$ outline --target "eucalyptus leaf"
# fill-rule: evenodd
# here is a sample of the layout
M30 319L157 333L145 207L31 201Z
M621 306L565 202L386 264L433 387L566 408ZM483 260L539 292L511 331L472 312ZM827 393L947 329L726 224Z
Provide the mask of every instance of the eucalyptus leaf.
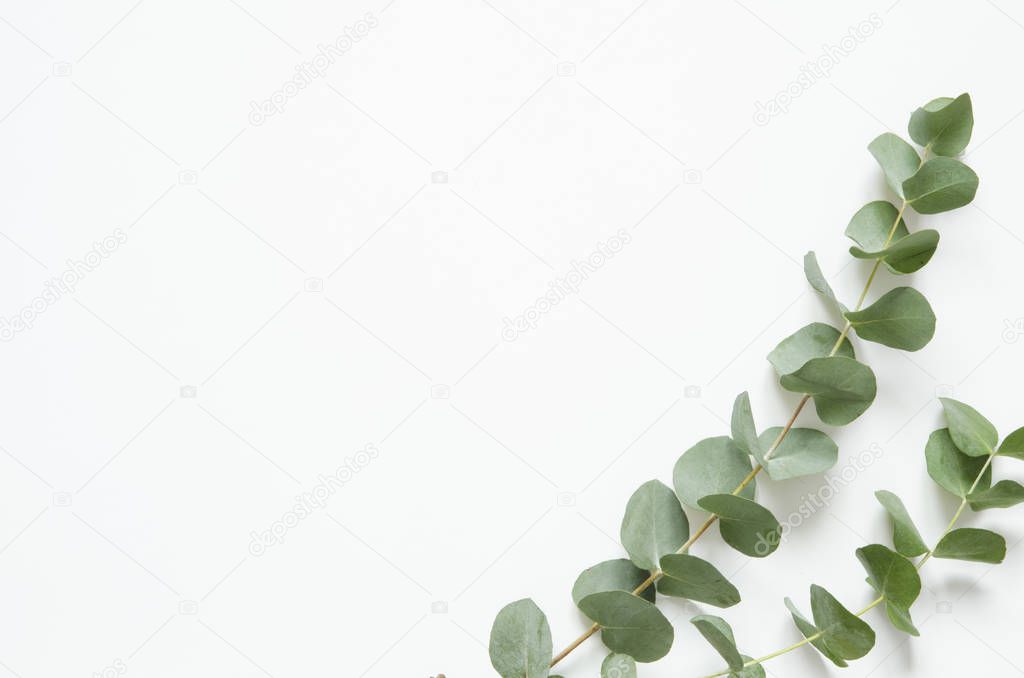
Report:
M901 240L909 234L907 227L896 206L886 200L879 200L868 203L855 213L845 230L845 234L865 250L869 251L882 250L892 243Z
M729 494L719 494L704 497L699 503L701 508L718 515L721 536L726 543L742 553L751 557L766 557L777 549L781 540L781 526L769 510L751 500Z
M963 453L973 457L987 456L994 453L998 440L998 434L996 429L988 420L972 407L959 401L949 398L940 398L945 414L950 433L954 443Z
M601 664L601 678L637 678L637 668L636 663L632 657L624 654L610 653Z
M848 666L847 662L833 652L824 642L823 638L817 634L821 631L813 623L806 619L795 605L790 598L786 597L784 601L792 616L794 622L798 629L805 638L814 639L809 641L811 645L817 649L820 653L839 667L844 668Z
M489 653L492 665L502 678L548 678L549 666L553 653L550 629L545 615L531 599L523 599L509 604L500 610L494 621L490 636Z
M754 421L748 393L744 392L735 398L731 419L731 432L734 443L747 453L752 454L755 458L760 459L762 455Z
M880 544L874 544L857 549L856 554L867 572L869 585L885 598L886 610L891 622L899 629L911 635L918 636L919 632L914 626L910 617L909 609L919 595L921 588L921 581L916 568L908 559Z
M814 251L810 251L805 254L804 261L804 268L805 276L813 289L826 299L836 310L841 315L846 312L846 308L838 299L821 270L815 255Z
M674 630L671 624L652 603L623 591L607 591L589 595L579 601L578 606L587 617L603 627L602 639L606 646L614 652L626 654L643 663L656 661L667 654L673 642Z
M895 348L910 351L916 351L924 347L934 335L936 319L929 303L921 293L911 287L898 287L888 292L870 306L860 311L847 312L846 317L861 338Z
M724 608L737 604L741 599L738 590L710 563L700 558L687 554L672 554L662 557L660 564L663 575L657 584L658 591L664 595L683 598Z
M780 444L768 459L758 459L773 480L783 480L821 473L834 466L838 458L838 446L828 435L818 430L806 428L791 428ZM772 427L761 433L760 444L762 449L768 450L784 429L780 427Z
M578 577L572 589L572 598L574 603L578 605L580 600L593 593L616 590L632 592L647 580L650 575L648 571L639 568L627 559L614 559L599 563L583 571ZM640 595L652 603L655 599L655 590L654 586L649 586Z
M960 528L950 532L943 537L933 551L933 557L997 564L1002 562L1005 557L1006 547L1005 539L1000 535L991 531L977 528Z
M812 323L805 326L779 343L767 356L779 377L793 373L805 365L810 359L828 357L841 336L840 330L823 323ZM854 349L849 339L844 337L836 351L837 355L855 359Z
M814 623L821 630L823 643L837 656L846 660L858 659L866 654L873 647L875 640L875 633L866 623L848 610L825 589L816 585L811 585L811 604Z
M656 569L661 556L675 551L685 542L689 535L688 520L676 496L670 488L658 480L651 480L640 486L628 501L620 531L620 539L630 558L638 567L648 570Z
M1014 431L1007 436L999 446L997 454L1001 456L1024 460L1024 427Z
M930 148L937 156L956 156L963 152L970 140L973 127L973 113L971 100L969 94L964 93L954 99L946 97L934 99L912 113L909 125L909 134L916 143Z
M1024 501L1024 486L1014 480L1001 480L989 489L976 490L967 496L971 510L977 511L995 508L1006 508L1014 506Z
M888 266L891 271L901 274L906 274L914 272L920 269L928 263L936 250L940 237L938 232L932 229L926 229L909 235L899 240L895 240L887 247L873 251L869 251L856 247L850 247L851 256L861 259L882 259Z
M728 678L765 678L766 674L765 669L759 664L751 664L738 671L731 671ZM742 660L747 664L755 660L747 655L741 655Z
M733 632L729 624L722 618L712 615L699 615L692 618L691 622L711 645L723 658L731 670L738 671L743 670L744 660L736 646Z
M985 469L985 458L970 457L963 453L955 444L948 429L938 429L930 435L926 445L925 452L928 473L937 484L959 498L966 498L977 477L982 474L974 490L985 490L991 486L991 466Z
M729 437L720 436L702 440L685 452L676 462L673 473L673 483L675 491L682 503L692 508L700 509L699 500L705 496L732 492L753 471L749 455L742 451ZM741 496L754 498L756 481L752 481L741 491Z
M928 547L924 541L900 498L891 492L882 490L874 493L877 499L889 514L893 528L893 542L897 552L905 556L914 557L921 555L928 551Z
M970 167L955 159L944 157L938 157L926 161L917 172L903 183L903 192L908 204L921 214L933 214L952 210L968 204L974 199L979 183L978 176Z
M903 197L902 183L915 173L921 164L921 160L916 150L908 143L900 137L892 133L886 132L877 137L868 145L868 149L883 170L887 184L899 197Z
M812 395L817 413L822 422L833 425L845 425L859 417L870 405L876 395L876 382L874 374L869 367L851 358L839 356L812 359L793 373L782 376L780 383L785 390Z

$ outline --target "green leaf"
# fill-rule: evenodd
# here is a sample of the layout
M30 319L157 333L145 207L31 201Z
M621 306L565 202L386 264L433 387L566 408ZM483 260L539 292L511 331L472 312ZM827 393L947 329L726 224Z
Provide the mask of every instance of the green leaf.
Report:
M1006 546L1005 540L1001 535L987 530L976 528L962 528L951 531L940 540L933 553L933 557L998 564L1002 562L1005 556Z
M782 341L767 356L779 377L793 373L805 365L810 359L828 357L841 335L840 331L829 325L822 323L810 323ZM854 350L850 340L844 337L836 352L840 356L855 358Z
M893 542L897 552L905 556L914 557L924 554L928 549L919 532L900 498L891 492L882 490L874 493L877 499L889 514L893 527Z
M634 659L630 656L624 654L610 653L601 664L601 678L637 678L637 668Z
M981 474L986 462L984 458L966 456L955 444L948 429L938 429L930 435L926 445L925 452L928 473L937 484L959 498L965 499L976 478ZM991 484L991 467L988 466L974 490L987 490Z
M954 99L946 97L934 99L917 110L912 114L909 125L909 134L914 141L923 146L928 146L938 156L955 156L963 152L970 140L973 127L973 114L971 100L969 94L965 93Z
M550 629L545 615L531 599L522 599L509 604L500 610L493 624L490 637L489 652L492 665L502 678L548 678L549 666L553 653Z
M887 201L880 200L868 203L855 213L845 230L845 235L855 241L860 247L870 251L883 249L888 245L907 236L909 232L896 206ZM891 231L893 234L892 238L888 237ZM895 224L896 230L892 231Z
M998 440L998 434L996 428L983 416L972 407L959 401L948 398L940 398L945 414L950 433L955 444L961 451L969 456L975 457L986 456L994 453Z
M718 515L721 535L725 542L740 552L752 557L766 557L777 549L781 540L781 526L769 510L751 500L729 494L718 494L704 497L699 503L701 508Z
M1005 438L998 449L998 455L1018 459L1024 460L1024 427L1014 431Z
M934 335L936 319L929 303L921 293L911 287L899 287L888 292L870 306L860 311L847 312L846 317L862 339L909 351L916 351L924 347Z
M736 646L732 629L724 619L713 615L697 615L690 620L702 635L723 658L731 670L738 671L743 670L744 660Z
M823 588L816 585L811 585L811 606L815 625L821 630L823 643L837 656L846 660L853 660L864 656L874 645L875 633L867 624L844 607L829 593Z
M785 390L812 395L817 413L822 422L833 425L845 425L859 417L870 405L876 395L876 382L874 374L869 367L851 358L838 356L811 359L793 373L782 376L780 383Z
M678 459L673 472L673 482L676 493L682 503L696 509L700 509L699 500L705 496L732 492L748 475L752 470L750 458L728 437L720 436L702 440L688 450ZM751 481L741 492L741 496L753 498L755 493L755 481Z
M791 428L786 436L768 459L758 458L768 474L774 480L785 480L824 472L836 464L838 456L838 446L829 436L818 430L806 428ZM782 427L772 427L762 433L760 439L761 449L769 449L782 431Z
M572 589L572 598L574 603L578 605L583 598L594 593L616 590L632 592L649 578L650 573L637 567L628 559L616 559L601 562L583 571L578 577ZM640 595L651 602L655 601L655 590L654 586L649 586Z
M683 598L724 608L737 604L741 599L738 590L710 563L698 557L686 554L672 554L662 557L660 564L663 576L658 583L658 590L664 595Z
M804 271L807 279L812 288L826 299L837 311L841 315L848 309L839 301L821 270L813 251L810 251L805 254L804 261Z
M620 539L630 558L638 567L648 570L656 569L661 556L676 551L689 537L688 520L676 496L670 488L658 480L651 480L640 486L628 501L620 531Z
M589 595L579 601L578 607L586 616L603 627L602 639L606 646L614 652L626 654L643 663L656 661L667 654L673 642L674 628L657 607L645 600L622 591L608 591Z
M761 455L761 451L754 421L748 393L744 392L735 398L731 419L731 432L734 443L747 453L752 454L759 459Z
M952 210L968 204L974 199L978 186L979 178L971 168L959 161L951 158L939 157L927 160L917 172L903 183L903 192L908 204L921 214L933 214Z
M794 623L805 638L811 638L817 636L814 640L810 640L810 644L817 649L820 653L839 667L848 667L847 662L833 652L824 642L823 638L818 635L820 630L813 623L806 619L795 605L790 598L786 597L784 601L792 616Z
M759 664L751 664L738 671L734 671L729 674L729 678L765 678L766 674L765 669ZM754 661L754 659L746 655L741 655L741 657L745 663L748 663Z
M857 549L856 554L868 574L867 582L877 592L885 597L886 609L891 622L899 629L911 635L920 635L911 620L909 609L920 593L921 583L917 570L913 564L903 556L878 543Z
M908 143L897 135L888 132L882 134L876 138L868 145L868 149L883 170L887 184L899 197L903 197L902 183L919 169L921 161L916 150Z
M930 261L937 247L940 238L938 232L932 229L928 229L916 232L893 242L887 247L873 251L869 251L856 247L850 247L850 254L856 258L865 259L883 259L891 271L901 274L911 273L920 269Z
M1006 508L1014 506L1024 501L1024 486L1014 480L1001 480L989 489L976 490L967 496L971 510L978 511L993 508Z

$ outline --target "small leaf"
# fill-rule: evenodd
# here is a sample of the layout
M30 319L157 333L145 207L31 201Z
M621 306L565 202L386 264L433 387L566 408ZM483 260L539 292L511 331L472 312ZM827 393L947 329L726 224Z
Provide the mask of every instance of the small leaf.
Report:
M921 160L916 150L908 143L899 136L888 132L880 135L869 144L868 149L883 170L887 184L899 197L903 197L902 183L915 173L921 164Z
M910 618L909 609L920 593L921 583L917 570L913 564L903 556L878 543L857 549L856 554L868 574L868 583L877 592L885 597L887 613L892 623L899 629L911 635L919 635Z
M939 233L931 229L926 229L909 235L901 239L893 241L888 247L874 251L866 251L857 247L850 247L850 254L856 258L865 259L883 259L891 271L901 274L911 273L920 269L928 263L936 250L939 240Z
M841 335L840 331L829 325L822 323L810 323L782 341L767 356L779 376L793 373L802 367L812 358L823 358L829 356L833 348ZM835 354L840 356L855 358L853 346L845 336Z
M1001 480L989 489L976 490L967 496L971 510L978 511L993 508L1006 508L1014 506L1024 501L1024 486L1014 480Z
M731 432L733 440L738 447L760 459L761 453L748 393L744 391L735 399L731 419Z
M719 494L704 497L699 503L701 508L718 515L721 535L725 542L742 553L751 557L766 557L777 549L781 540L781 526L769 510L751 500L729 494Z
M729 678L765 678L766 675L765 670L760 664L751 664L738 671L734 671L729 674ZM747 664L754 661L754 659L746 655L741 655L742 660Z
M844 607L829 593L823 588L816 585L811 585L811 606L815 625L821 630L823 643L837 656L846 660L858 659L866 654L874 645L875 633L867 624Z
M632 592L649 578L650 573L637 567L628 559L615 559L601 562L583 571L578 577L572 589L572 598L574 603L578 605L580 600L589 595L600 592L616 590ZM655 590L654 586L649 586L640 595L651 602L655 601Z
M880 200L868 203L855 213L845 230L845 235L853 240L862 248L869 251L884 249L887 245L900 240L910 234L896 206L887 201ZM892 231L895 224L896 230Z
M829 436L818 430L806 428L791 428L786 436L767 460L759 460L772 480L785 480L824 472L836 464L838 456L838 446ZM760 444L763 449L769 449L782 431L782 427L772 427L761 433Z
M821 270L813 251L810 251L805 254L804 261L804 268L805 276L812 288L825 298L837 311L841 316L847 309L837 298Z
M628 655L612 653L606 657L601 666L600 678L637 678L637 668L634 659Z
M738 591L712 564L698 557L686 554L672 554L662 557L660 564L663 576L658 583L658 590L664 595L683 598L724 608L737 604L741 599Z
M730 493L745 479L752 470L750 458L728 437L720 436L702 440L688 450L678 459L673 472L673 482L676 493L682 503L696 509L700 509L699 500L703 497L714 494ZM740 495L753 499L755 492L755 481L751 481Z
M1002 562L1005 556L1006 546L1005 540L1001 535L987 530L976 528L960 528L950 532L943 537L933 551L933 557L998 564Z
M847 312L846 317L862 339L909 351L916 351L924 347L934 335L936 319L929 303L921 293L911 287L899 287L888 292L870 306L860 311Z
M978 177L972 169L958 160L944 157L938 157L926 161L917 172L903 183L903 192L908 204L921 214L933 214L952 210L968 204L974 199L979 183Z
M786 597L784 601L792 616L793 620L799 631L803 634L805 638L811 638L816 636L820 633L818 627L804 617L795 605L790 598ZM819 636L812 640L810 640L810 644L817 649L820 653L839 667L848 667L847 662L833 652L824 642L824 640Z
M905 556L914 557L924 554L928 549L920 534L903 503L897 495L883 490L875 492L875 496L889 514L893 527L893 540L896 551Z
M711 615L697 615L690 620L704 637L723 658L731 670L738 671L743 669L744 661L736 646L732 629L724 619Z
M870 405L876 395L876 382L874 374L869 367L851 358L838 356L811 359L796 371L781 378L780 383L785 390L812 395L817 413L822 422L834 425L845 425L859 417Z
M606 646L614 652L626 654L643 663L656 661L667 654L673 642L674 630L671 624L652 603L622 591L608 591L592 594L580 600L578 606L586 616L603 627L602 639Z
M620 531L620 539L631 559L638 567L648 570L656 569L661 556L675 551L685 542L689 535L688 521L677 498L671 489L657 479L642 484L631 497L626 508Z
M969 94L965 93L954 99L946 97L934 99L912 113L909 125L909 134L914 141L923 146L928 146L938 156L955 156L960 154L970 142L973 126L973 114L971 100Z
M926 444L925 453L928 473L937 484L961 499L966 498L975 480L985 466L985 458L970 457L963 453L955 444L948 429L935 430L930 436ZM991 468L989 465L974 490L987 490L991 484Z
M972 457L986 456L994 453L998 440L998 434L996 428L983 416L969 405L949 398L940 398L945 414L951 437L958 448L965 454Z
M545 615L531 599L523 599L506 605L496 616L490 635L489 653L492 665L502 678L548 678L549 666L553 653L550 629Z
M1018 459L1024 460L1024 427L1014 431L1005 438L998 449L998 455Z

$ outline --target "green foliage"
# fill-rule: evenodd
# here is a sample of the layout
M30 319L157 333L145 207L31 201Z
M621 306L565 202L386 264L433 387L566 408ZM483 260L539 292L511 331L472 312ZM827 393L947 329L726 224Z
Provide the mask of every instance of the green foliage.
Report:
M583 571L578 577L572 589L572 599L577 606L581 599L593 593L616 590L631 592L641 585L649 576L648 572L637 567L628 559L615 559L602 562ZM651 602L655 602L655 591L654 587L648 587L640 595Z
M811 585L811 605L814 622L821 633L821 638L833 655L845 660L853 660L862 657L873 647L875 640L875 633L866 623L848 610L824 588L816 585Z
M546 617L531 599L523 599L506 605L496 616L490 635L489 656L493 667L502 678L548 678L549 666L552 656L552 642L550 630Z
M657 586L659 592L664 595L683 598L724 608L732 606L740 602L740 595L737 589L710 563L698 557L686 554L669 554L662 558L660 564L663 575Z
M691 622L726 662L731 670L736 671L742 670L745 661L737 648L731 627L724 619L711 615L699 615L692 618Z
M1024 426L1014 431L1006 437L1000 445L997 452L998 455L1024 460Z
M699 502L700 507L718 516L721 536L725 542L740 552L752 557L766 557L778 548L781 538L781 526L770 511L753 501L742 497L729 494L720 494L703 497Z
M901 499L893 493L882 490L876 492L875 496L886 510L890 516L893 527L893 542L897 552L908 557L917 557L928 551L927 547Z
M973 114L970 94L964 93L954 99L945 97L935 99L914 111L911 117L908 130L911 137L918 144L929 147L932 152L941 156L956 156L963 152L970 140L973 127Z
M1006 508L1014 506L1024 501L1024 486L1014 480L1001 480L990 488L971 492L967 497L971 510L978 511L993 508Z
M991 484L991 467L986 465L984 458L970 457L963 453L955 444L948 429L940 429L931 434L926 444L925 453L928 473L939 486L961 499L966 498L979 475L975 490L986 490Z
M829 325L822 323L810 323L782 341L769 353L768 358L779 377L795 372L805 365L810 359L827 357L840 339L840 331ZM834 355L855 359L854 350L850 340L844 337Z
M851 219L845 231L845 235L850 238L862 248L869 251L882 249L892 242L897 242L910 234L907 227L896 206L886 200L879 200L868 203L855 213Z
M656 569L662 556L675 551L685 542L689 535L688 521L676 496L671 489L657 479L642 484L629 500L621 526L620 539L631 559L638 567L648 570Z
M860 311L847 313L846 317L861 338L866 340L909 351L916 351L924 347L934 335L936 319L929 303L921 293L911 287L900 287L891 290L870 306Z
M688 450L678 459L673 472L673 484L678 498L687 506L697 509L701 508L699 502L705 496L732 492L751 472L752 466L749 456L740 449L729 437L720 436L702 440ZM751 482L740 495L752 499L755 494L755 483Z
M934 557L997 564L1002 562L1005 556L1006 548L1005 540L1001 535L988 530L977 528L961 528L950 531L943 537L933 551Z
M602 627L602 641L613 652L626 654L643 663L656 661L668 653L674 638L674 630L671 624L654 604L624 591L607 591L589 595L579 601L578 606L585 615Z
M872 403L876 394L876 382L874 374L869 367L851 358L836 356L811 359L795 372L782 376L780 383L785 390L812 395L818 416L823 422L833 425L845 425L859 417Z
M804 268L805 276L812 288L817 292L841 315L846 312L846 308L838 299L821 270L814 252L810 251L805 254L804 261Z
M637 668L636 663L632 657L622 654L610 653L601 664L601 678L637 678Z
M955 444L963 453L973 457L980 457L994 454L998 441L998 434L996 428L976 410L968 405L950 398L940 398L945 414L950 433Z
M773 480L783 480L821 473L833 467L838 459L838 446L828 435L818 430L806 428L791 428L769 459L755 456ZM767 450L783 431L782 427L772 427L763 432L760 437L760 445Z
M900 198L904 197L902 185L904 181L915 173L921 164L921 160L916 150L908 143L898 136L888 132L880 135L869 144L868 149L883 170L887 184Z
M909 609L919 595L921 588L921 581L917 570L913 564L903 556L878 543L857 549L856 554L868 574L867 581L874 590L884 597L888 617L895 627L915 637L920 634L911 621Z
M915 174L903 182L903 194L908 204L920 214L933 214L952 210L967 205L974 199L979 183L978 177L973 170L961 162L951 158L939 157L927 160Z
M825 643L821 633L820 629L807 619L803 615L789 597L784 600L786 606L789 610L795 624L804 637L810 640L810 644L817 649L820 653L839 667L847 667L848 665L845 660L830 649Z
M894 240L889 246L873 251L868 251L855 246L850 248L851 255L860 259L882 259L893 272L901 274L911 273L920 269L930 261L939 243L939 233L931 228L916 232L898 240Z

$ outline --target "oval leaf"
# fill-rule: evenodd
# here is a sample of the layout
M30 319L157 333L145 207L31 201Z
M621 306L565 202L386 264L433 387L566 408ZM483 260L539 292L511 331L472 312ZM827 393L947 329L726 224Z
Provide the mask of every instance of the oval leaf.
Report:
M812 288L822 296L841 315L848 309L839 301L821 270L813 251L810 251L805 254L804 261L804 268L805 276Z
M692 618L691 622L726 662L731 670L738 671L743 668L744 660L736 646L732 629L724 619L713 615L699 615Z
M762 455L757 435L748 393L744 391L735 399L731 419L731 432L734 443L744 451L760 460Z
M1005 438L999 447L997 453L1001 456L1005 456L1024 460L1024 427L1014 431Z
M705 497L699 501L700 507L718 516L721 536L725 542L740 552L752 557L766 557L777 549L781 540L781 526L769 510L751 500L729 494L719 494Z
M546 617L531 599L523 599L506 605L496 616L490 635L489 653L492 665L502 678L547 678L553 651L550 630Z
M891 271L900 274L906 274L914 272L920 269L928 263L936 250L939 240L939 233L932 229L926 229L909 235L899 240L895 240L887 247L873 251L869 251L856 247L850 247L850 254L856 258L865 259L882 259L888 266Z
M938 157L926 161L917 172L903 183L904 198L919 214L931 214L943 212L958 208L968 204L974 199L979 183L978 177L972 169L958 160L944 157Z
M646 600L622 591L608 591L589 595L579 601L579 608L588 617L602 627L602 641L613 652L626 654L643 663L656 661L668 653L674 639L674 629L658 608Z
M945 414L951 437L956 445L961 451L969 456L976 457L986 456L994 453L998 440L998 434L996 429L988 420L972 407L959 401L949 398L940 398Z
M853 660L864 656L874 645L875 633L867 624L844 607L833 596L820 586L811 585L811 606L815 625L820 629L824 643L835 655L846 660Z
M845 235L853 240L862 248L869 251L881 250L887 247L891 242L895 242L907 236L909 232L896 206L887 201L880 200L868 203L855 213L845 230ZM892 231L895 224L896 230Z
M632 592L647 580L650 573L635 566L629 559L615 559L602 562L583 571L578 577L572 589L572 598L574 603L578 605L581 599L594 593L616 590ZM651 602L655 601L655 590L654 586L649 586L639 595Z
M989 489L976 490L967 496L971 510L977 511L995 508L1006 508L1014 506L1024 501L1024 486L1014 480L1001 480Z
M897 552L905 556L915 557L923 554L929 550L900 498L892 493L884 490L875 492L876 497L889 514L893 528L893 542Z
M934 335L936 318L928 301L921 293L911 287L899 287L888 292L870 306L860 311L853 311L846 313L846 317L862 339L909 351L916 351L924 347Z
M783 340L767 356L779 376L793 373L802 367L811 359L829 356L841 335L840 331L829 325L822 323L811 323ZM855 358L854 349L849 339L844 337L835 354L840 356Z
M1002 562L1005 556L1006 546L1005 539L1000 535L991 531L977 528L962 528L951 531L940 540L933 553L933 557L997 564Z
M773 480L785 480L824 472L836 464L838 456L838 446L829 436L818 430L806 428L791 428L788 433L770 457L761 461L766 471ZM760 443L763 449L769 449L782 431L782 427L771 427L761 434Z
M930 435L926 445L925 452L928 473L937 484L961 499L965 498L985 465L985 459L978 457L968 457L955 445L948 428L935 431ZM988 466L974 490L987 490L991 483L991 466Z
M898 629L915 636L920 635L911 620L909 609L920 593L921 583L917 570L913 564L903 556L878 543L857 549L856 554L868 574L867 581L878 593L885 597L887 613L891 621Z
M870 405L876 395L876 379L870 368L851 358L835 356L813 359L791 374L784 375L780 381L783 388L790 391L808 394L813 396L818 417L825 423L835 425L845 425L859 417Z
M921 163L917 151L908 143L897 135L888 132L882 134L873 140L868 146L869 151L883 170L887 184L899 197L903 197L902 183L917 171Z
M673 472L673 482L676 493L682 503L696 509L700 509L699 500L705 496L732 492L748 475L752 470L750 458L728 437L721 436L702 440L688 450L678 459ZM753 498L755 493L755 481L751 481L740 495Z
M814 639L809 641L811 645L817 649L820 653L839 667L848 667L847 662L833 652L824 642L819 633L819 629L811 622L805 618L795 605L790 598L786 597L784 601L792 616L794 623L805 638Z
M663 576L658 583L658 590L664 595L683 598L724 608L737 604L740 600L739 592L713 565L698 557L686 554L672 554L662 557L660 564Z
M911 137L918 144L929 147L938 156L955 156L960 154L970 142L973 126L973 113L971 100L969 94L964 93L954 99L946 97L934 99L915 111L911 116L908 130Z
M628 655L612 653L608 655L602 663L600 676L603 678L637 678L637 668L634 659Z
M661 556L674 552L686 541L689 535L688 520L676 496L671 489L657 479L642 484L631 497L627 505L620 531L620 539L630 558L638 567L648 570L656 569Z

